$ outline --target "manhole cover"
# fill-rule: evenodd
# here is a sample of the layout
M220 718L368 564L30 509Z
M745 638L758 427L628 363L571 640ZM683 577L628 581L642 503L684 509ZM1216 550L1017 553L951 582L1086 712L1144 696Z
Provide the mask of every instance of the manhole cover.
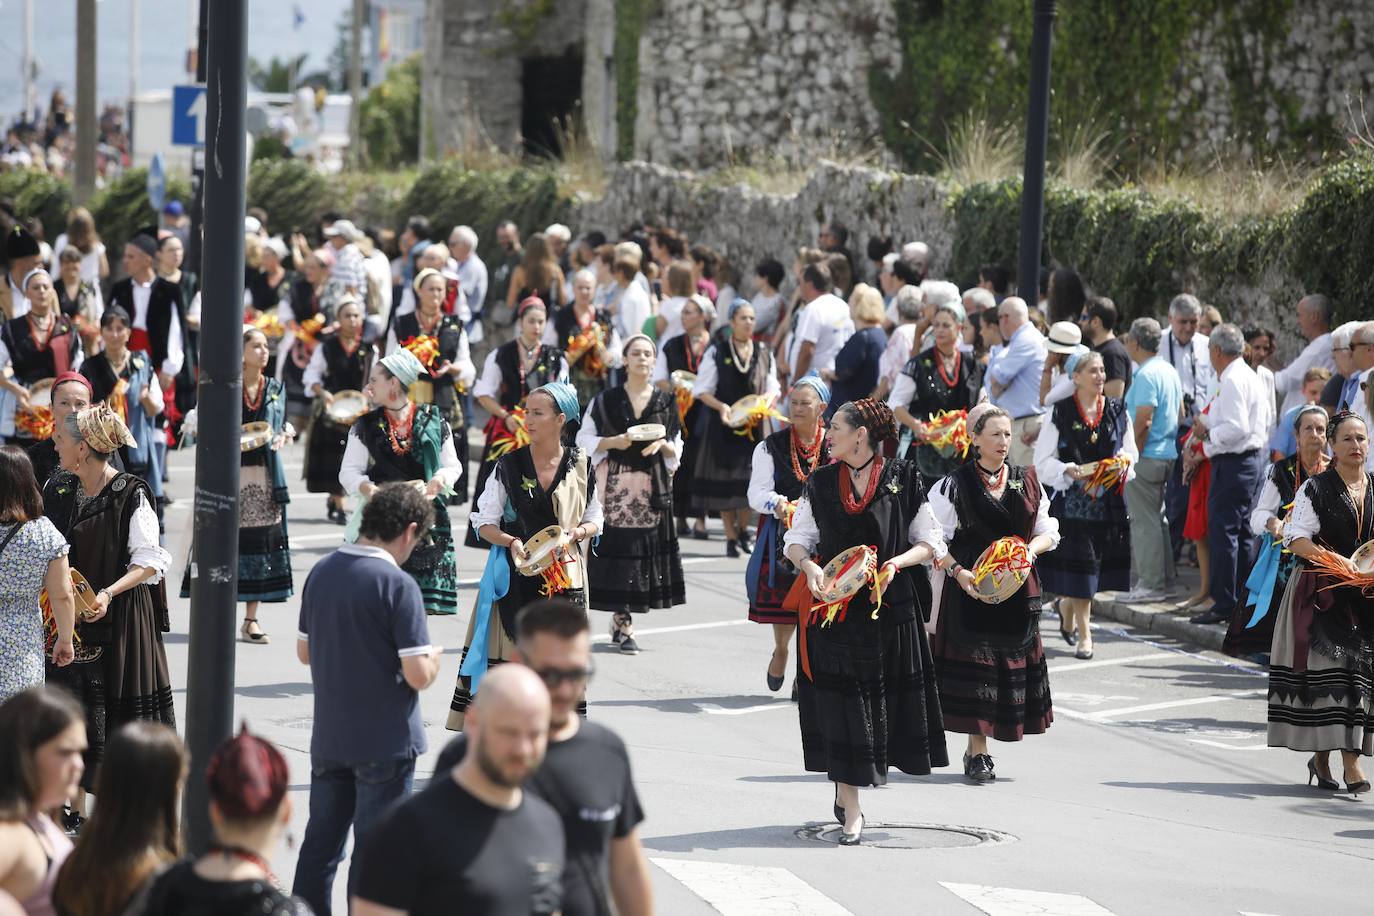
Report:
M873 822L866 825L863 831L863 845L884 848L913 849L967 847L1014 842L1017 838L1010 834L979 827L923 823L913 824L892 824ZM799 838L837 845L842 832L840 824L812 824L795 832Z

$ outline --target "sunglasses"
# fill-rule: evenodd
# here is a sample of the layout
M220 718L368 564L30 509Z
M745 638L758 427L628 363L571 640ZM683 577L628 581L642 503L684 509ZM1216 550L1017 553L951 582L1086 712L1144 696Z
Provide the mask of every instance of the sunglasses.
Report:
M555 669L551 668L539 669L533 669L535 674L542 680L549 689L554 689L564 683L582 683L589 682L595 672L594 666L578 669Z

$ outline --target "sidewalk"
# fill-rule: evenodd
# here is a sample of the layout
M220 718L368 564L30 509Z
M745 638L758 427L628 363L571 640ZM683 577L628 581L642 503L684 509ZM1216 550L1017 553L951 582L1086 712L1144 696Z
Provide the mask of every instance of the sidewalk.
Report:
M1203 649L1220 650L1228 627L1221 624L1194 624L1188 619L1200 612L1196 609L1181 611L1175 609L1175 604L1196 591L1199 581L1199 574L1196 567L1181 565L1178 569L1179 595L1162 601L1142 604L1130 604L1117 600L1119 593L1111 592L1100 593L1093 599L1093 616L1098 619L1106 619L1140 628L1148 631L1182 640Z

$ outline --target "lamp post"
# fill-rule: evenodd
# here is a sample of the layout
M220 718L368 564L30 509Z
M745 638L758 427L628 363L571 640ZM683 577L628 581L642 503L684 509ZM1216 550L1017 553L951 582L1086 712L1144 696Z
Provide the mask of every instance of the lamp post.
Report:
M1037 301L1043 237L1044 195L1049 111L1051 59L1053 24L1057 11L1057 0L1034 0L1029 101L1027 119L1019 251L1018 292L1031 305Z
M186 731L192 762L185 803L188 844L193 853L203 852L211 838L205 768L211 753L232 732L239 505L239 437L241 418L244 261L246 66L247 0L215 0L204 7L208 14L206 159L210 164L204 186L204 254L202 266L202 340L215 343L201 348L195 476L193 556Z

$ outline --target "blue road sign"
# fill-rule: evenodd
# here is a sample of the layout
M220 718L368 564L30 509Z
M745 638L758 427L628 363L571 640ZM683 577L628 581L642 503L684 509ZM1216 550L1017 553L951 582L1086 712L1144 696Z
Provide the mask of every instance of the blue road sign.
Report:
M159 150L153 156L147 171L147 192L151 206L156 211L161 211L165 201L166 189L166 173L162 154Z
M207 110L207 100L204 86L191 85L187 86L175 86L173 90L172 133L172 145L195 146L205 145Z

